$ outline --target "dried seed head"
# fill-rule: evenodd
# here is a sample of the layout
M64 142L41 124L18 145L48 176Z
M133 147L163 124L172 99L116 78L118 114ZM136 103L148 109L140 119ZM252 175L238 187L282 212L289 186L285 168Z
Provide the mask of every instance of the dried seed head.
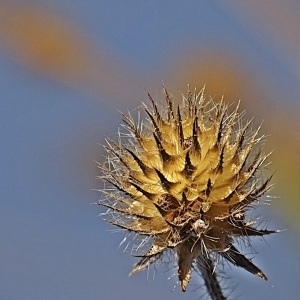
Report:
M209 294L214 299L225 299L213 267L219 256L240 267L266 280L264 273L234 247L233 243L240 237L262 236L277 232L255 228L255 223L247 219L246 213L270 187L270 178L263 179L261 174L267 163L268 154L262 154L262 137L258 136L259 129L254 132L251 128L251 121L243 122L243 114L238 112L238 106L230 113L227 105L222 101L216 103L205 98L203 90L199 93L188 91L181 104L176 108L168 91L164 89L166 105L158 106L149 94L151 110L145 104L144 109L148 117L145 122L134 122L131 116L124 116L124 126L127 130L126 134L120 134L118 144L108 139L105 147L107 154L106 162L100 166L103 173L102 178L111 184L110 188L106 188L101 191L107 196L98 203L109 208L106 215L112 216L108 221L114 225L142 236L148 236L151 243L149 248L144 251L140 260L133 268L130 274L143 270L159 259L166 250L174 250L178 259L178 276L182 291L186 290L191 277L192 270L196 269L202 275Z

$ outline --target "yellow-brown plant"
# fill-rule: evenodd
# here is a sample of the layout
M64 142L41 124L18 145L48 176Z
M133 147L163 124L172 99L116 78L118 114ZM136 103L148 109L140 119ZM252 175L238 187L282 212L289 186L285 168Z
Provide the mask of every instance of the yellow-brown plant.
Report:
M267 235L277 231L256 228L255 221L247 219L247 211L259 202L259 198L269 190L271 177L264 178L263 171L268 164L267 159L269 155L262 152L264 138L258 135L259 129L252 131L251 121L243 122L244 113L238 113L238 106L231 112L223 100L217 103L210 99L205 98L203 89L200 93L188 91L187 95L183 95L182 103L175 108L173 98L164 87L166 105L157 105L150 95L151 109L144 105L144 110L148 116L145 121L135 122L130 115L123 115L126 133L120 133L118 142L107 139L105 163L99 165L103 173L101 178L110 184L101 191L106 195L98 204L109 208L105 215L110 223L145 238L138 247L144 250L139 261L133 268L130 274L143 270L155 262L159 262L165 252L172 251L176 254L178 265L178 276L182 291L186 291L193 269L201 274L208 292L212 299L225 299L215 267L220 257L266 280L266 275L238 250L233 244L239 239Z

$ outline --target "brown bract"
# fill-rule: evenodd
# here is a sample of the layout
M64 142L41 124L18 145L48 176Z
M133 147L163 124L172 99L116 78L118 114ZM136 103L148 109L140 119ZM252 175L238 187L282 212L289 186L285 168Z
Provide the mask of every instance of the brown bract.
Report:
M149 96L151 109L144 105L144 109L147 115L146 121L135 122L130 115L124 117L124 126L127 130L127 134L120 134L118 143L108 140L105 148L107 152L106 162L100 166L103 173L101 177L113 186L102 190L106 197L98 203L110 209L105 214L111 216L109 222L119 227L151 238L151 245L145 251L140 260L133 268L130 274L143 270L160 259L165 251L174 249L178 260L178 277L183 292L187 287L194 268L202 275L208 292L212 299L225 299L214 268L219 256L240 267L266 280L265 274L240 252L233 244L239 237L261 236L276 232L255 227L255 222L247 219L246 213L270 187L270 176L263 180L262 171L267 165L268 154L262 153L263 138L258 135L259 129L252 131L251 121L243 122L243 113L238 113L238 106L231 112L223 100L217 103L205 98L203 89L199 92L188 90L187 95L183 95L182 103L175 108L173 98L164 87L165 105L159 105Z

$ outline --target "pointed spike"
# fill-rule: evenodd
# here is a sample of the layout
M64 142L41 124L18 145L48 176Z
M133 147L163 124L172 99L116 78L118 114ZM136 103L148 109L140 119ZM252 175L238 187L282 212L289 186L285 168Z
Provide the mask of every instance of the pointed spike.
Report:
M223 257L233 264L244 269L253 274L267 281L268 280L265 274L248 259L243 255L232 245L230 245L230 247L227 251L221 252L220 253Z
M185 166L182 172L184 174L188 177L192 175L194 170L195 170L195 166L193 166L190 160L189 150L186 154L185 161Z
M260 164L261 156L261 151L259 151L255 156L253 160L253 161L248 168L247 167L246 173L254 174L255 172L258 168Z
M187 197L185 193L186 192L182 192L182 202L184 206L187 202L188 202Z
M240 135L239 136L237 142L238 144L237 149L235 155L236 155L241 151L245 136L244 137L244 133Z
M159 177L162 185L164 189L168 192L169 192L173 185L173 183L168 181L165 177L159 170L155 169L157 174L158 174Z
M157 136L161 139L162 135L158 125L153 116L146 107L145 110L145 111L148 115L149 116L154 127L154 130Z
M137 184L135 183L131 180L129 181L131 185L135 187L137 191L138 191L148 198L148 199L152 200L154 199L156 194L151 194L153 193L148 192L143 189Z
M234 216L230 217L229 222L233 227L231 232L235 235L244 236L262 236L271 234L279 232L277 231L279 230L274 230L258 229L250 226L256 223L252 221L245 222L245 212L243 211L239 211L241 212L237 212Z
M154 203L154 204L158 211L164 219L165 217L165 216L169 214L171 210L163 207L159 205L156 203ZM165 219L165 220L167 223L169 222Z
M194 152L200 155L201 153L201 148L200 144L198 140L198 133L199 129L198 124L198 117L195 117L193 125L193 146Z
M233 112L229 115L228 120L228 126L233 126L235 124L236 120L239 115L238 111L240 106L240 100L239 100L236 106L236 107ZM241 113L240 115L242 115Z
M161 229L154 229L153 227L144 225L145 226L140 226L140 223L138 222L132 222L132 224L126 224L120 223L117 221L113 221L113 220L111 221L107 221L111 224L119 227L123 229L125 229L129 231L134 231L139 233L140 234L148 235L151 234L151 235L163 233L170 231L168 227L165 227ZM140 217L139 219L141 219Z
M234 214L235 213L244 209L245 207L249 205L257 199L252 197L251 198L251 194L253 190L253 187L252 187L243 195L241 195L245 198L243 200L239 202L234 205L233 206L230 210L230 212ZM255 185L257 182L252 185L255 186ZM234 191L236 192L236 191L238 188Z
M129 166L128 165L123 158L121 154L120 156L120 152L119 154L114 148L110 147L108 147L104 145L104 148L106 152L110 152L114 154L125 167L130 170Z
M193 95L191 91L190 92L190 87L188 86L187 98L187 102L189 111L189 115L191 118L196 115L195 113L196 105L194 105L193 100Z
M236 193L237 192L236 189L233 189L231 193L225 198L221 201L225 202L227 205L231 200L232 198Z
M121 186L119 182L113 177L113 178L115 181L115 182L112 180L108 178L106 178L104 179L115 187L120 191L124 193L126 195L133 198L134 196L135 195L131 194L123 188Z
M137 264L135 264L129 274L129 276L133 276L132 275L145 269L148 267L160 258L161 254L162 253L158 253L158 254L150 256L146 256L141 259Z
M220 116L218 116L219 120L219 124L217 138L217 145L220 145L223 132L224 120L225 115L226 111L226 107L224 106L223 105L223 99L221 103L220 102L220 107L218 113L220 113Z
M216 274L215 269L215 265L214 263L208 255L199 255L196 259L195 264L197 269L201 272L207 291L211 298L212 299L225 300L227 299L223 294L222 288Z
M244 178L240 181L238 186L237 187L237 188L241 188L243 186L253 178L253 176L255 173L267 158L267 156L264 156L262 157L260 152L258 152L255 157L252 163L247 169L244 174ZM239 168L239 172L244 167L246 160L245 160ZM251 185L254 187L249 190L251 191L255 190L255 185ZM238 173L237 174L238 176ZM250 196L250 193L249 194Z
M184 141L185 141L183 132L182 123L181 115L179 106L178 105L177 112L177 121L178 131L181 148L182 147L184 146Z
M126 116L123 112L122 114L123 118L123 122L130 130L135 136L137 140L140 140L141 139L141 135L136 125L133 120L130 116Z
M183 292L186 291L186 290L191 278L191 271L193 266L193 262L195 258L201 255L202 246L201 242L195 242L191 240L186 240L183 242L178 244L178 246L176 247L178 259L178 277L180 282L181 288Z
M166 88L164 87L163 87L165 95L165 98L167 102L168 106L168 121L172 120L171 119L171 117L174 121L175 120L175 116L174 114L172 102L168 92Z
M247 130L249 126L252 122L253 118L251 119L245 124L244 128L241 129L238 134L236 138L237 142L237 147L235 155L236 157L240 151L242 148L242 147L245 137L246 130Z
M143 173L145 174L151 169L145 165L138 157L134 152L127 148L124 148L126 151L130 153L133 158L139 166Z
M241 235L252 236L262 236L271 234L279 232L276 230L270 230L256 229L249 226L247 226L239 228L241 232Z
M207 196L208 198L212 190L212 183L210 178L209 177L205 191L206 198Z
M261 156L261 155L260 151L256 156L254 160L252 165L250 165L246 172L247 174L248 172L248 178L251 178L264 162L265 162L269 155Z
M224 156L224 150L226 145L224 145L221 150L219 157L219 161L217 166L216 168L216 172L221 174L223 172Z
M163 147L161 142L160 141L160 140L155 133L153 133L154 139L155 139L158 150L163 163L169 160L171 156L167 153Z
M184 275L186 276L181 275L181 273L179 273L179 277L180 285L183 293L184 292L185 292L190 281L191 277L191 270L188 270L186 274Z
M270 189L270 185L269 187L268 185L270 182L273 176L273 175L271 176L257 189L252 193L249 195L253 198L256 199L263 195L266 192Z
M147 216L143 214L137 213L134 212L129 206L129 204L125 204L129 207L127 208L123 208L117 207L113 205L111 205L107 203L98 203L98 205L106 207L111 209L115 212L132 216L135 216L141 219L149 219L153 217L151 216Z
M151 102L152 106L154 110L154 113L158 121L161 121L161 117L158 110L157 106L154 101L154 100L150 94L151 93L148 93L148 97Z
M244 157L243 159L239 161L240 165L239 167L239 171L243 169L248 161L249 156L253 147L253 144L252 143L248 144L248 145L245 150ZM240 159L240 156L239 157Z
M250 143L254 143L255 142L255 138L256 138L262 126L261 124L252 135L250 141Z
M191 110L193 109L195 110L191 111L191 117L195 118L198 114L198 107L201 106L201 105L198 106L199 102L197 105L198 95L196 93L196 88L195 88L193 93L191 93Z

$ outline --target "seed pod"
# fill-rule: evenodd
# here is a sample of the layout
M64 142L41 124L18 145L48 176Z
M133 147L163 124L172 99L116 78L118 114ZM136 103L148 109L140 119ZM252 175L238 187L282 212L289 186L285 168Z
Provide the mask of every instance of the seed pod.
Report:
M217 103L210 99L206 99L202 89L199 93L188 90L187 95L182 97L182 103L176 108L168 91L164 87L165 105L157 105L149 94L151 109L143 105L147 116L146 121L136 123L130 115L124 115L124 123L127 133L120 134L118 143L108 140L105 149L107 153L106 162L99 166L103 173L101 178L110 183L111 187L101 190L106 195L98 204L109 208L105 215L112 217L107 220L114 225L148 238L150 245L141 256L140 261L132 268L130 275L142 270L160 259L165 251L175 251L178 263L178 277L182 291L186 291L193 270L197 270L202 276L208 292L212 299L225 299L214 268L220 257L266 280L266 275L239 251L233 244L238 238L267 235L277 231L255 228L255 222L248 220L246 214L270 188L271 177L262 178L262 171L267 165L268 154L262 152L263 143L258 130L251 130L251 121L243 122L243 113L238 113L238 106L231 112L223 100Z

